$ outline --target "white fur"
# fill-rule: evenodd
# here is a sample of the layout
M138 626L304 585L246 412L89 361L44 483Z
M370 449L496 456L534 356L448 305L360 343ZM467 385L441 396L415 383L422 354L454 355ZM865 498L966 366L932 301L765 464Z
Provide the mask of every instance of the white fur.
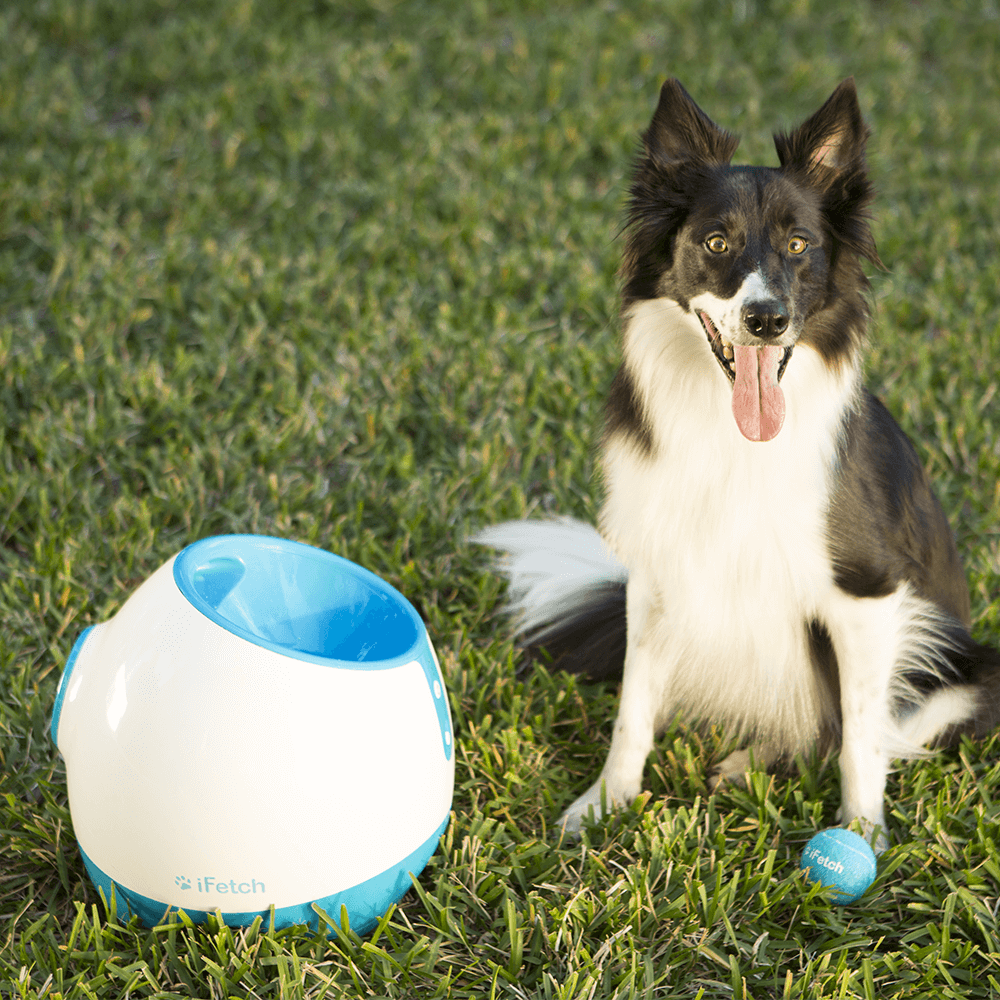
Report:
M856 390L856 372L832 373L813 350L797 348L783 380L788 413L783 431L771 442L747 442L732 417L730 385L719 369L698 321L672 303L660 300L641 304L627 322L624 354L640 388L654 434L654 456L642 455L626 439L611 439L605 450L607 497L600 522L604 535L632 575L628 585L650 591L642 601L655 606L649 641L660 647L659 658L675 661L671 700L694 716L728 719L735 728L780 738L783 750L798 751L813 741L820 723L812 672L800 669L809 652L803 622L813 618L833 585L825 535L829 479L841 416ZM658 363L665 352L675 358L673 365Z

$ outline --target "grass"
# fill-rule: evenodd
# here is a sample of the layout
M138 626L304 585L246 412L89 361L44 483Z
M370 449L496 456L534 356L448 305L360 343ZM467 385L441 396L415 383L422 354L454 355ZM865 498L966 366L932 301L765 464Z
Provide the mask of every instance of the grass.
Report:
M540 668L524 677L497 608L503 588L462 537L481 524L551 510L593 518L601 498L594 456L603 398L616 364L615 239L628 163L664 75L676 75L720 123L745 135L739 157L775 162L768 135L814 111L842 77L853 73L874 132L870 160L879 191L874 231L889 273L873 275L877 317L869 380L915 439L937 484L967 560L977 637L1000 643L1000 408L994 369L1000 350L999 176L1000 20L994 1L782 0L563 3L238 0L191 5L169 0L13 0L0 11L0 582L0 995L13 997L786 998L1000 997L1000 876L997 739L898 768L890 782L892 848L863 904L838 909L796 873L798 852L815 829L834 822L837 768L817 761L789 781L755 775L748 790L708 796L704 770L723 749L716 735L669 731L647 766L649 796L575 845L557 843L552 820L591 780L615 713L614 689L586 689ZM237 530L309 541L363 563L402 590L426 618L448 682L458 744L454 821L416 887L370 936L174 923L148 930L102 910L73 839L62 763L46 734L58 676L80 630L113 614L139 582L187 542Z

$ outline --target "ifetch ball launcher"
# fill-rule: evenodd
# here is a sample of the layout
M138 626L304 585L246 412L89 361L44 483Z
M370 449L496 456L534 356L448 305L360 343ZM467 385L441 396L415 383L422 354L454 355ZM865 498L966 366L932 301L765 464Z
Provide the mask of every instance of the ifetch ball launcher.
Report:
M276 926L320 922L314 903L339 924L344 905L353 929L364 934L407 891L434 851L449 819L454 780L453 734L443 678L423 621L402 595L377 576L350 561L305 544L255 535L228 535L198 540L167 561L135 591L112 619L87 629L75 643L59 684L50 732L65 760L71 815L84 863L95 885L150 926L160 922L170 908L182 909L196 922L218 910L229 925L248 925L274 908Z

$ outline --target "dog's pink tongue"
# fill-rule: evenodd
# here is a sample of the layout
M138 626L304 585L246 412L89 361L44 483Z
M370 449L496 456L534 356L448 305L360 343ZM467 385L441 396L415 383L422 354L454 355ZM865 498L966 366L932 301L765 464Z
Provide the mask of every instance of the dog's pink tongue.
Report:
M758 348L734 345L735 365L736 374L732 400L733 415L741 432L750 441L769 441L777 435L783 424L785 413L785 405L783 393L778 383L778 368L783 348L772 346Z

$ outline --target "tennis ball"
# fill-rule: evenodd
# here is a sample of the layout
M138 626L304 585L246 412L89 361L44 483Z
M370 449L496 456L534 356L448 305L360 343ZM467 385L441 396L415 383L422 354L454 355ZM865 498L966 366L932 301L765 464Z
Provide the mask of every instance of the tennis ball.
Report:
M858 834L843 828L829 828L814 835L807 844L802 854L801 868L806 871L809 879L834 889L833 902L841 905L854 902L864 893L873 882L876 872L876 859L871 846Z

